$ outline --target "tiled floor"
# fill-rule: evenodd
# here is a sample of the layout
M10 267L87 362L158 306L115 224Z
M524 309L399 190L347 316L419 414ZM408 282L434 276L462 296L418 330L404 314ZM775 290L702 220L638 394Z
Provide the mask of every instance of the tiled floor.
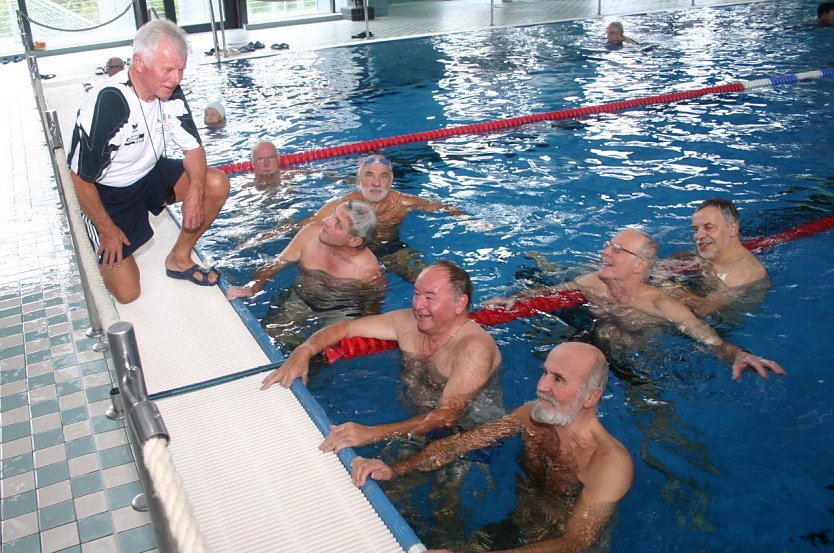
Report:
M24 62L0 67L4 88L4 109L0 109L0 156L6 169L0 204L0 465L3 552L142 552L156 548L148 516L130 508L130 501L141 489L123 424L105 417L112 382L105 356L90 349L97 341L84 335L90 324L66 219L62 212L51 163ZM483 16L484 1L476 3L480 19L474 21L472 0L457 0L444 2L431 1L392 5L389 15L373 21L372 30L379 39L449 31L490 24ZM362 22L335 22L229 34L228 41L288 42L298 50L350 42L349 35L365 28ZM596 8L597 2L566 1L499 3L496 24L503 25L589 16L588 4ZM90 59L101 62L101 52L42 58L41 73L61 73L60 78L81 80L68 69L74 65L89 68ZM622 12L686 6L691 2L665 0L621 1ZM194 51L210 48L210 36L194 36Z

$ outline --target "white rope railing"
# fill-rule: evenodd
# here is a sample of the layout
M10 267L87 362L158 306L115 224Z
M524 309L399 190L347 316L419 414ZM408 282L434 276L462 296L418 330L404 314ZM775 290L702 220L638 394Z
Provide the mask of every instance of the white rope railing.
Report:
M200 530L189 501L180 476L175 467L165 438L157 436L149 438L144 444L142 450L144 462L153 482L154 492L162 504L172 533L180 553L206 553L210 551Z

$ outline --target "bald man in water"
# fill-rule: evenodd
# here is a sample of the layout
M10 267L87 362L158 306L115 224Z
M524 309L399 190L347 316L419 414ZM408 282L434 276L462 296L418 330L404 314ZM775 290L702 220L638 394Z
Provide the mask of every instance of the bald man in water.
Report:
M633 480L633 463L627 449L605 429L598 419L597 409L607 382L608 365L602 351L589 344L571 342L558 345L548 354L537 387L537 400L523 405L499 420L484 424L470 431L433 442L420 453L390 466L378 459L355 458L352 464L352 479L360 488L369 477L375 480L386 480L415 471L433 471L461 457L472 450L495 446L497 441L517 435L522 436L524 452L522 463L527 478L519 484L519 508L513 518L532 518L528 527L525 521L517 521L525 536L554 535L545 539L511 551L585 551L598 541L620 501L629 490ZM532 517L524 517L519 511L535 511Z

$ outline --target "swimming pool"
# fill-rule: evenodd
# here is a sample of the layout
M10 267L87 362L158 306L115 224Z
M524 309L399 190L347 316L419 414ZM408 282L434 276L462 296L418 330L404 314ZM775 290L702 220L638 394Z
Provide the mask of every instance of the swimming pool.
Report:
M695 203L715 195L730 197L741 207L744 236L767 235L832 213L834 205L831 153L834 137L830 122L834 81L827 80L700 99L569 122L537 124L498 134L483 134L389 149L399 190L443 199L488 222L492 229L481 232L443 214L413 214L402 227L402 239L430 260L450 257L474 276L477 302L523 287L525 277L541 278L528 252L537 251L568 275L594 266L602 243L623 225L641 224L660 241L662 256L690 246L689 218ZM215 165L244 158L254 141L267 136L289 153L377 138L831 66L834 30L805 27L814 7L806 2L768 2L738 6L623 17L627 32L644 45L610 52L600 45L607 20L593 20L357 46L204 67L187 77L193 107L204 105L222 88L230 121L226 129L204 133L209 159ZM740 383L732 382L724 365L689 341L673 336L658 339L648 354L655 385L644 390L612 377L600 410L605 426L631 451L637 469L634 486L621 505L611 539L612 551L813 551L834 542L834 465L830 371L834 358L824 341L832 318L833 235L828 233L782 245L761 255L774 283L765 302L736 319L713 321L728 340L783 364L791 375L762 381L749 374ZM306 166L289 190L271 193L248 187L246 174L233 177L233 193L220 219L201 244L235 285L247 281L253 270L285 245L289 237L270 242L261 250L239 249L242 242L286 219L303 217L350 188L356 159L334 158ZM417 478L409 491L393 497L426 544L436 547L505 518L514 505L516 444L511 444L490 460L489 469L473 468L464 481L461 502L448 517L432 513L448 506L449 497L433 497L434 477ZM309 387L337 423L352 420L372 425L407 415L397 403L397 353L387 353L340 363L314 374ZM530 399L539 371L539 355L561 339L567 329L558 316L515 322L491 330L505 357L502 381L506 408ZM392 275L385 309L410 305L411 285ZM294 281L290 270L270 285L274 294ZM262 318L269 306L264 301L251 307Z

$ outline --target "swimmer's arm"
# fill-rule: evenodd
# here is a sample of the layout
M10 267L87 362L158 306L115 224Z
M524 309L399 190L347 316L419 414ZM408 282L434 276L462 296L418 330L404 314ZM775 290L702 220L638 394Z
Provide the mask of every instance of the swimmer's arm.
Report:
M486 306L498 306L509 310L517 301L539 297L554 295L561 292L580 290L583 288L581 281L587 274L577 279L550 286L526 289L506 297L496 298L482 302Z
M732 376L733 380L739 380L744 370L753 369L763 378L767 378L769 371L782 375L786 374L783 368L775 361L767 360L746 351L731 343L725 341L716 333L714 329L694 315L686 306L671 298L662 298L658 304L663 306L662 310L667 318L676 324L680 331L698 341L712 347L715 355L732 366Z
M289 266L298 262L306 245L311 239L315 239L318 227L305 226L290 242L274 261L256 271L249 283L242 287L230 287L227 291L226 297L230 300L242 297L250 297L261 291L268 280Z

